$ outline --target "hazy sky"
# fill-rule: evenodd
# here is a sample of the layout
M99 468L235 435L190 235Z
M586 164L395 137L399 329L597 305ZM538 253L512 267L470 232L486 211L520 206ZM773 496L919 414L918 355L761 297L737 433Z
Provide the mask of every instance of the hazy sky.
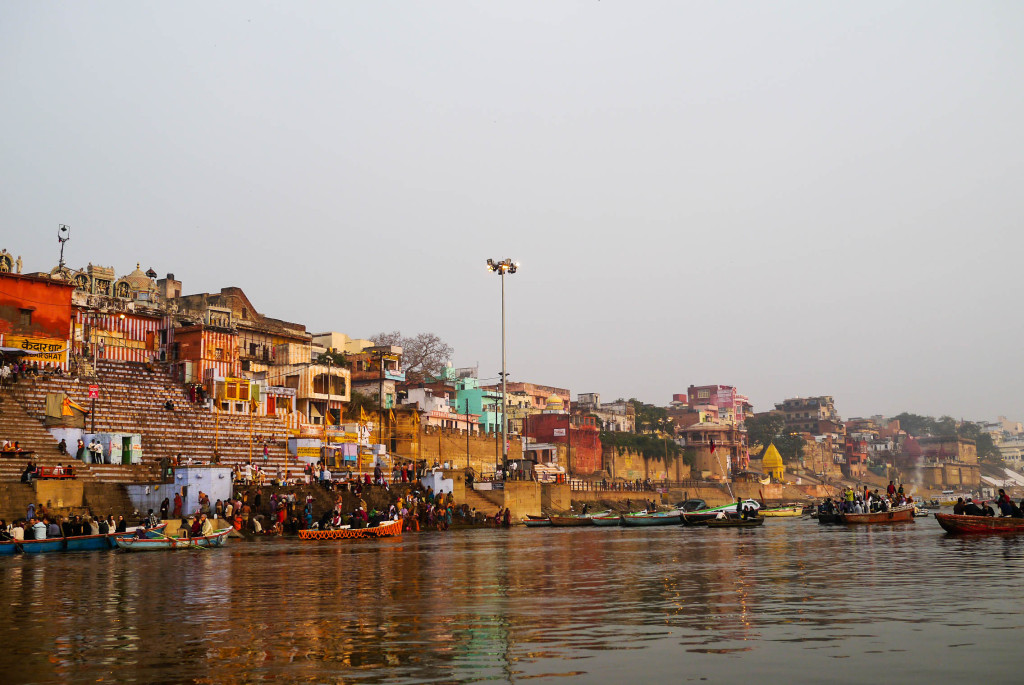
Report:
M175 273L189 294L240 285L264 314L359 337L391 329L437 332L456 348L455 365L480 364L482 377L495 377L500 367L500 283L484 269L487 257L518 259L523 269L506 280L510 378L663 404L692 384L736 384L761 411L789 396L832 394L843 417L907 410L969 418L1024 417L1021 218L1024 207L1024 5L1018 2L517 2L201 2L4 2L0 12L0 246L24 257L26 271L47 270L57 262L56 225L72 225L66 260Z

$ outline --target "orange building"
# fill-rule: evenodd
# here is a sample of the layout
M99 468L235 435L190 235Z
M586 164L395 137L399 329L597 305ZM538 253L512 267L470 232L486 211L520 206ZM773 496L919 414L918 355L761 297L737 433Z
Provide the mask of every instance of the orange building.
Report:
M0 273L0 347L19 348L37 354L29 355L29 359L67 369L69 340L71 336L72 306L71 300L74 286L68 283L43 277L6 273Z
M199 324L173 329L168 333L174 337L167 342L170 349L169 359L176 377L184 383L211 383L214 377L236 377L240 375L240 368L237 343L237 334L229 329L222 329ZM212 390L212 386L206 389Z

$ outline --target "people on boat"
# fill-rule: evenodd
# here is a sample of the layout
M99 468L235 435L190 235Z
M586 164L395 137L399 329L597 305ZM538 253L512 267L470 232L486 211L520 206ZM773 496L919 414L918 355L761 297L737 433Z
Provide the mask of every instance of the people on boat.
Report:
M207 515L204 513L200 515L200 535L204 536L208 536L213 534L214 530L212 522Z
M965 504L965 508L964 512L966 515L979 516L984 516L986 512L982 508L975 503L972 498L967 498Z
M966 505L963 497L958 497L957 501L954 505L953 510L953 515L964 515L966 512Z
M998 491L998 496L996 502L1002 516L1010 516L1012 513L1013 504L1009 497L1006 493L1004 489L1000 488Z

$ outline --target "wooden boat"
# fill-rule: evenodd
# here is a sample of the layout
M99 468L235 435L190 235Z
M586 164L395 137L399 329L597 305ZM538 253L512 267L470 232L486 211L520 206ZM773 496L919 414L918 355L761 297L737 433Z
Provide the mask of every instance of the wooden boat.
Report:
M567 515L561 516L553 515L549 517L552 525L557 527L578 526L588 526L593 525L593 518L588 515Z
M941 527L949 533L955 535L1015 534L1024 532L1024 519L1008 517L998 517L963 515L935 513L934 517Z
M662 512L647 514L648 513L625 514L620 517L622 525L629 527L650 526L677 525L681 523L682 513L678 511L674 512Z
M126 551L152 551L175 550L216 547L223 546L226 542L228 536L233 529L229 527L215 532L207 536L200 536L175 538L164 536L149 538L138 538L128 537L114 539L119 549Z
M804 507L800 505L794 505L796 506L778 507L758 510L759 515L767 517L798 517L804 514Z
M114 540L133 536L138 527L134 527L128 531L120 533L88 535L35 540L11 541L0 542L0 555L11 555L20 553L29 554L47 553L51 552L96 551L110 550L118 548ZM159 531L166 527L166 524L161 524L149 532Z
M392 521L384 521L376 526L363 528L349 528L318 530L299 530L299 539L304 540L367 539L390 537L398 537L402 536L403 521L400 519Z
M743 527L754 527L762 525L765 520L763 516L759 516L751 518L729 518L709 520L706 525L710 528Z
M528 515L524 521L524 525L528 527L549 527L552 525L549 517L543 516L536 516Z
M859 514L853 513L845 513L841 514L842 522L848 525L871 524L886 524L906 522L913 522L914 518L914 509L913 505L905 505L898 507L893 507L887 511L864 513Z
M621 518L619 514L609 513L597 515L592 517L593 525L597 526L616 527L621 525Z
M830 513L820 512L817 516L818 523L824 525L843 524L842 514L837 512Z

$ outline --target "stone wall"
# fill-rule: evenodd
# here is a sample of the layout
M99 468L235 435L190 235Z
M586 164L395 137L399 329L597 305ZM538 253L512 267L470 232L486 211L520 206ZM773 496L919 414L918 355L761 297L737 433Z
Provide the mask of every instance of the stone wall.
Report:
M467 437L465 431L443 430L435 427L417 426L410 421L404 423L400 416L391 450L399 456L411 459L425 460L428 466L436 462L443 465L447 460L453 468L464 469L467 465ZM494 434L473 434L468 438L469 458L469 465L479 473L489 473L495 470L496 455L500 455L500 435L496 439ZM521 442L511 438L508 453L509 459L521 459Z
M608 445L603 448L604 469L610 473L613 478L622 479L628 481L645 480L649 478L653 480L661 480L680 481L689 479L691 475L690 467L683 462L681 456L668 459L649 459L637 452Z
M509 481L504 484L504 506L510 510L512 519L516 521L521 520L528 515L540 515L542 511L541 483L529 481Z
M43 503L56 509L70 509L83 507L84 501L84 490L83 481L67 479L65 480L38 480L34 482L37 502Z
M568 484L544 483L541 486L541 502L542 508L545 512L554 511L568 511L571 506L571 492Z

